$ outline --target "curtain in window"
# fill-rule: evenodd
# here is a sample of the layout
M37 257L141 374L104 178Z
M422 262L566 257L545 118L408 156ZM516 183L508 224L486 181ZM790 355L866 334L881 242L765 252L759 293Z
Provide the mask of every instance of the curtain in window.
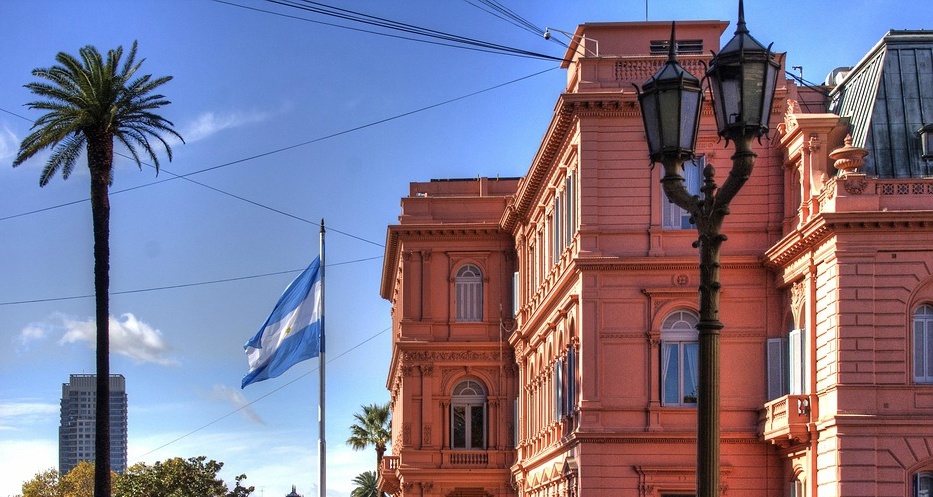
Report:
M698 381L698 344L694 342L683 344L684 366L684 372L682 398L682 403L697 403Z
M678 396L679 396L677 364L678 362L677 354L678 350L677 344L664 343L662 346L662 371L663 402L667 404L679 403Z

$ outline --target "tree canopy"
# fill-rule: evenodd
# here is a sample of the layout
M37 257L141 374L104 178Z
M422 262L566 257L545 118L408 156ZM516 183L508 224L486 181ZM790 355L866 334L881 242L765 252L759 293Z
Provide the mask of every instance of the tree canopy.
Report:
M112 474L112 492L115 497L250 497L255 487L245 485L246 475L242 474L235 477L235 483L232 489L217 475L224 463L210 460L203 456L185 459L177 457L152 464L138 463L130 467L122 475ZM94 463L81 462L67 474L61 477L57 470L51 469L38 473L33 478L22 485L23 497L92 497L94 489Z

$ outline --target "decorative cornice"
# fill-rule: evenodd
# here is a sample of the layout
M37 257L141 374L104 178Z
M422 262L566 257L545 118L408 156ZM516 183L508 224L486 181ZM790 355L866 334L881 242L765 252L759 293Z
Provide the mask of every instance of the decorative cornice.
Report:
M508 204L499 224L507 231L513 234L520 223L528 223L531 216L531 209L546 190L546 179L559 160L561 152L567 144L574 122L582 117L640 117L640 111L636 103L637 97L634 92L614 92L612 93L564 93L559 98L547 132L527 174L521 183L513 201Z
M766 251L763 257L764 264L777 269L786 267L802 254L821 244L828 238L844 232L876 232L880 230L892 230L918 229L929 230L933 225L933 215L928 211L882 211L878 212L822 213L815 216L804 226L790 233Z
M590 271L696 271L699 265L698 261L681 259L681 260L662 259L655 257L579 257L574 261L576 266L581 272ZM734 257L724 256L720 267L731 269L753 269L762 267L761 261L753 257L738 256ZM679 291L672 288L667 291Z

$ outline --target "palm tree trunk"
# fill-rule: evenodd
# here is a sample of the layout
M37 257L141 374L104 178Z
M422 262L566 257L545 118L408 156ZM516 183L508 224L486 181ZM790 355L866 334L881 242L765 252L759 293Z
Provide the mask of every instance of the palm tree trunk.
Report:
M110 217L109 188L112 171L112 138L102 133L97 136L88 136L88 162L91 173L91 200L93 224L94 250L94 274L96 329L96 415L94 497L111 497L110 406L109 321L109 223Z

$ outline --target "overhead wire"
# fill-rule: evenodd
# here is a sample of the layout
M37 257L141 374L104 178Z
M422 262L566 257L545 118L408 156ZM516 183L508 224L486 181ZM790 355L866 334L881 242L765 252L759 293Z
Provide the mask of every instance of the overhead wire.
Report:
M308 223L316 222L261 204L190 179L190 176L216 170L312 144L396 120L485 93L538 76L556 69L553 67L456 97L357 126L295 144L279 148L183 174L177 174L164 168L159 169L173 177L154 181L144 184L110 191L111 196L179 179L185 179L199 185L283 215ZM0 222L89 201L90 200L86 198L24 212L0 217ZM364 239L336 229L328 228L338 233L382 247L382 244ZM31 122L32 120L0 107L1 111Z
M318 14L389 30L407 33L414 36L395 35L389 32L354 27L343 24L322 21L249 6L226 0L211 0L215 2L257 12L343 29L387 37L429 44L510 56L557 61L564 61L561 57L516 48L452 34L377 17L310 1L298 2L286 0L263 0L268 3L312 13Z
M162 449L182 440L211 426L216 423L252 406L260 401L269 397L288 387L318 370L320 366L317 366L286 383L227 413L203 425L161 445L137 457L136 460L139 460ZM340 354L336 356L328 358L325 364L330 364L333 362L390 330L391 326L385 328Z
M117 291L111 291L108 295L123 295L186 288L232 282L240 281L287 274L293 274L301 272L303 268L289 270L272 272L260 274L204 281L169 285ZM95 294L84 294L65 297L56 297L0 302L0 306L4 306L39 303L75 300L93 298ZM328 262L326 267L333 267L382 259L382 255L372 257L341 262L334 263Z
M443 105L488 91L532 77L539 75L554 69L552 68L547 70L543 71L485 89L439 103L435 104L372 123L342 132L281 149L242 160L229 163L198 171L184 175L175 175L175 178L183 178L187 179L188 176L211 170L267 155L304 145L342 134L385 122ZM140 456L140 459L164 448L205 429L210 426L234 414L243 410L276 393L318 370L314 368L291 381L216 419L200 427L170 441ZM537 34L543 31L514 13L497 2L483 0L484 3L511 20L510 22ZM289 214L229 193L199 182L194 182L203 187L231 196L258 206L263 207L300 220L305 220ZM331 363L389 330L392 327L387 327L374 335L335 357L329 359L326 363ZM198 285L196 284L189 284L185 285L174 285L170 287L154 288L123 292L113 292L115 294L158 290L156 289L178 288ZM243 277L224 280L219 280L211 282L203 282L197 284L210 284L250 278L251 277ZM540 56L540 54L533 55L529 52L521 51L517 51L512 53L506 52L501 52L508 55L515 54L523 54L527 56ZM291 6L291 2L285 2L273 0L266 0L272 3L277 3L283 5ZM415 32L421 34L434 31L432 30L423 31L419 27ZM338 11L352 13L352 11L327 6ZM240 6L232 3L219 0L213 0L219 3ZM323 5L316 2L307 1L304 3L315 5ZM390 25L395 29L400 29L392 20ZM540 57L555 60L562 60L561 58L551 57ZM372 16L364 15L368 19L380 19ZM452 37L447 39L445 35L440 38L452 40L457 38ZM349 20L354 20L357 22L364 22L357 19L346 18ZM500 14L490 13L501 18ZM376 259L376 258L360 260L362 261ZM466 39L458 39L462 43ZM282 272L266 274L282 274ZM256 277L267 276L265 275L257 275ZM0 303L0 305L5 305L8 303ZM0 218L1 221L8 218ZM372 33L383 35L383 33ZM348 236L352 236L345 233L342 233ZM277 16L282 14L275 13ZM361 262L359 261L349 261L352 262ZM330 13L326 15L335 15ZM379 22L375 25L381 25ZM336 26L345 28L345 26ZM434 32L436 35L440 32ZM352 14L363 15L357 13ZM128 189L122 191L128 191Z

